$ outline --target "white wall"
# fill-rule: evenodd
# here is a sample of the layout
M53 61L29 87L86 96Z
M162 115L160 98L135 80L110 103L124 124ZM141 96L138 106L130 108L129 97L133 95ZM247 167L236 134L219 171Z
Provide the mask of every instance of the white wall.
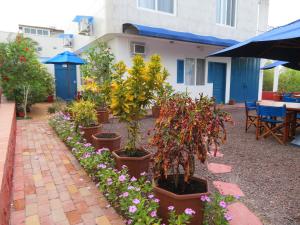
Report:
M145 38L137 36L129 35L119 35L112 39L108 43L116 57L116 61L122 60L127 64L125 65L131 66L132 64L131 60L132 56L130 52L130 44L132 41L139 42L144 42L146 45L146 55L145 60L149 60L149 57L154 54L159 54L162 59L162 63L166 68L170 74L168 81L173 87L176 91L183 92L188 91L192 97L198 97L200 92L211 97L213 92L213 84L207 83L208 71L208 62L222 62L227 64L226 79L226 102L230 101L229 100L230 89L231 59L229 58L206 58L206 69L205 73L206 79L206 84L199 86L188 86L184 84L177 84L177 59L194 58L200 58L204 59L209 53L218 50L218 48L214 46L207 46L194 44L190 43L178 42L171 43L167 40L156 39L152 38Z
M103 27L103 29L97 29L95 35L99 37L107 33L122 33L122 23L133 23L151 26L155 26L204 35L210 35L222 38L227 38L239 40L243 40L256 35L257 29L266 29L268 20L268 0L237 0L237 20L236 27L229 27L216 24L216 0L206 1L208 0L177 0L177 11L175 15L171 15L137 8L137 0L102 0L102 7L106 7L105 13L106 17L104 21L96 19L95 22L96 27ZM260 25L256 24L259 20ZM258 4L261 1L260 8ZM93 15L97 17L98 15Z

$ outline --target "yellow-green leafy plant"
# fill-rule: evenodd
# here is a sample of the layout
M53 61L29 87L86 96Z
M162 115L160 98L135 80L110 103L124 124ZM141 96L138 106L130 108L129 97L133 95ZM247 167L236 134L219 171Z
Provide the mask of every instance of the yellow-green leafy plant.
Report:
M87 127L91 127L97 125L97 118L96 114L95 105L93 102L85 100L81 100L77 102L75 102L73 103L71 107L70 105L70 111L72 112L76 126L76 127L80 126Z
M138 55L133 58L133 64L131 68L127 68L124 62L120 62L115 65L115 71L112 77L113 80L111 86L111 102L110 107L113 114L119 118L120 122L124 122L127 123L128 133L128 141L126 145L125 150L128 156L135 156L137 153L137 144L139 136L139 120L145 116L147 106L154 100L156 88L165 80L167 72L162 66L160 56L158 55L153 55L148 63L144 61L143 57Z

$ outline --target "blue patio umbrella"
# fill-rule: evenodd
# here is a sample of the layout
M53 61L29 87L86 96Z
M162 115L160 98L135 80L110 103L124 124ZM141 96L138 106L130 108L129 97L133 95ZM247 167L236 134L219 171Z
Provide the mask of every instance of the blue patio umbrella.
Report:
M261 68L259 69L265 70L269 70L274 68L278 66L282 66L295 70L300 70L300 65L297 63L292 63L284 61L276 61L272 63Z
M210 55L210 56L229 57L248 57L263 58L277 60L285 61L298 64L300 61L300 20L298 20L283 26L275 28L269 31L227 48L219 51Z
M85 61L78 56L74 53L67 51L65 51L43 62L46 64L54 64L63 65L67 65L67 70L68 70L66 79L68 80L68 96L69 96L73 95L71 94L70 73L70 65L80 65L85 64Z

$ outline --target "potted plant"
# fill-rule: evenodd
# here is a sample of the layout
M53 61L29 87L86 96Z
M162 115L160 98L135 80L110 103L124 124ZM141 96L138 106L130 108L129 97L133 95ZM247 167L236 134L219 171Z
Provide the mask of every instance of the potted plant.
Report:
M119 134L112 132L101 132L96 134L95 134L91 137L93 137L93 142L94 146L96 149L107 148L111 151L121 150L120 149L121 141L121 137Z
M92 143L93 139L92 140L92 135L101 131L101 124L98 124L97 120L95 107L94 103L91 102L86 100L81 100L77 102L74 102L70 108L70 110L73 116L77 129L80 128L81 132L83 132L83 136L87 141L88 143Z
M107 107L107 102L109 102L110 91L113 62L115 58L113 54L108 46L106 42L97 42L94 46L90 48L84 53L87 63L81 66L81 72L86 78L87 89L84 88L83 93L83 98L85 98L87 94L91 94L85 92L93 92L95 98L94 98L96 106L98 121L100 123L108 123L109 119L109 111ZM89 89L89 85L92 89L95 88L94 90ZM94 85L98 85L97 89Z
M215 155L220 144L226 140L226 133L224 125L224 121L230 121L230 115L217 109L213 99L210 99L201 95L199 99L194 100L185 94L175 94L162 105L161 114L155 125L154 134L152 144L158 148L153 158L154 164L153 168L155 185L154 190L156 197L160 199L159 214L165 223L168 219L168 206L173 205L181 214L185 208L192 208L196 213L190 224L200 224L203 219L203 204L199 201L200 197L208 192L207 181L193 176L195 171L195 156L200 162L204 163L212 147Z
M171 85L165 81L168 75L169 74L165 71L164 70L163 76L163 80L158 82L156 86L155 96L155 100L153 105L152 108L152 115L154 118L158 118L160 114L161 105L162 105L164 101L165 101L171 96L174 91Z
M113 78L111 90L111 103L110 107L114 115L118 117L120 122L124 122L127 124L128 138L125 148L118 151L113 152L113 156L115 157L117 169L121 169L122 165L126 165L131 176L139 177L141 172L148 172L149 163L151 156L150 152L149 152L142 147L137 145L139 138L139 120L143 118L146 114L146 107L150 104L154 97L155 86L158 80L163 80L163 73L159 55L152 56L149 63L145 63L142 57L138 55L133 58L133 64L132 68L127 69L125 64L121 62L115 65L115 73L113 74ZM127 76L123 76L127 72Z

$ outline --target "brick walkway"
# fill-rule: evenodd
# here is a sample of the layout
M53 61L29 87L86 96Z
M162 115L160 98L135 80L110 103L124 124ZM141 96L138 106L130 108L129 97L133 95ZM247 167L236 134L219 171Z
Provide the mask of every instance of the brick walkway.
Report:
M46 225L50 224L61 225L70 224L91 225L95 224L102 225L120 225L124 223L114 210L113 208L105 208L109 204L93 183L67 148L58 138L49 126L46 121L29 121L17 121L17 144L15 158L13 185L13 200L11 210L11 225L35 225L42 224Z

